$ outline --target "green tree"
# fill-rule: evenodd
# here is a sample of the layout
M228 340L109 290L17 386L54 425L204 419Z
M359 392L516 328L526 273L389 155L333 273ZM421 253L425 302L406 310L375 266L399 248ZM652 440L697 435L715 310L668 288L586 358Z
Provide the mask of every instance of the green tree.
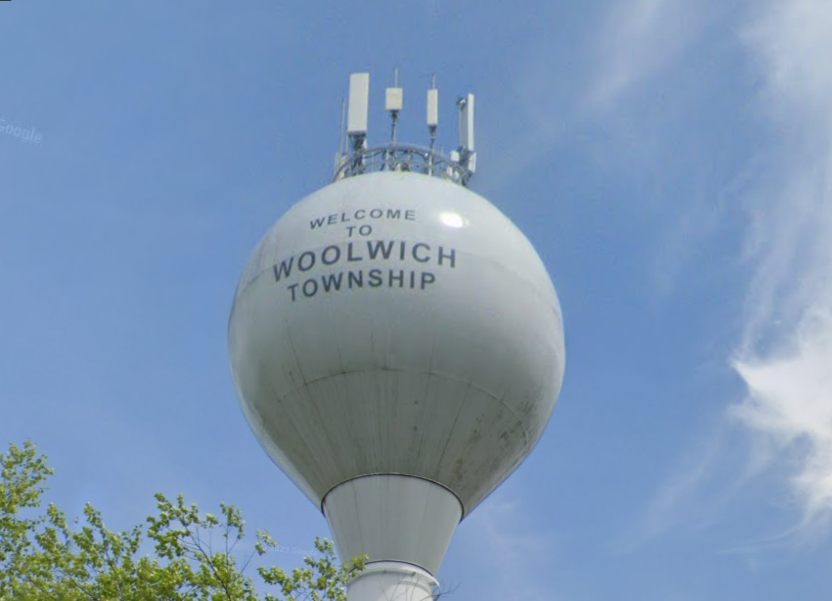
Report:
M172 501L160 493L155 496L158 510L143 523L121 533L108 530L99 511L87 503L82 517L71 521L53 504L43 507L45 483L53 472L34 444L27 442L21 447L11 444L7 453L0 455L0 601L237 601L346 601L345 584L365 566L363 556L339 566L331 541L318 539L315 545L321 556L304 559L304 566L288 572L279 567L257 567L256 580L245 572L253 558L265 555L277 545L266 531L257 531L253 551L242 562L236 547L245 535L245 523L239 510L223 503L218 514L201 513L195 504L187 505L182 495Z

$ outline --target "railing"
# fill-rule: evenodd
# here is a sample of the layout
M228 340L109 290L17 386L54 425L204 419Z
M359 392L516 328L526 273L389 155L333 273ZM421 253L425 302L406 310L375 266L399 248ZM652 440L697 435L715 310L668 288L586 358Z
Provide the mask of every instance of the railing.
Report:
M337 165L332 181L367 173L388 171L397 172L414 172L449 180L467 187L472 174L466 167L446 157L427 148L407 145L391 145L356 151L346 157Z

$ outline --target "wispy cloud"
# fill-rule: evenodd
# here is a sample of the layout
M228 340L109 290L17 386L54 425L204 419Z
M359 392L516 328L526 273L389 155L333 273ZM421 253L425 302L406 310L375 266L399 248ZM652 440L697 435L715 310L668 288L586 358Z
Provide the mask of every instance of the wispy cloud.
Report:
M776 464L788 468L788 484L801 513L799 532L816 532L832 524L832 101L832 4L826 0L795 0L788 2L769 1L755 6L756 13L744 33L744 40L762 79L758 105L770 121L777 147L769 156L770 172L750 199L748 253L754 271L745 312L745 335L732 364L747 386L747 397L729 413L757 436L755 461L764 468Z
M801 515L796 532L807 533L832 524L832 102L832 4L826 0L769 1L744 3L740 39L760 85L750 106L768 129L765 146L752 151L753 175L737 174L747 195L748 226L744 258L751 274L743 318L743 335L730 362L747 386L746 398L728 411L730 420L753 434L752 458L740 482L773 466L786 467L787 481ZM726 7L737 3L690 3L679 0L619 0L609 14L597 47L598 62L585 97L585 110L599 115L620 113L622 105L651 89L656 78L683 63L717 18L727 16ZM678 524L717 470L714 446L699 447L700 457L658 491L637 534L632 534L623 547L636 546ZM663 286L669 289L688 247L683 245L662 262ZM696 214L692 226L710 234L716 221Z
M487 136L500 139L501 155L510 159L501 159L498 175L491 177L497 187L508 184L563 140L584 135L602 120L606 136L610 135L608 117L615 117L630 93L639 90L670 67L700 38L722 3L708 1L693 3L682 0L608 0L593 8L595 12L603 11L603 18L592 21L586 33L573 37L566 33L554 37L549 33L527 41L513 77L512 88L516 93L510 107L495 110L495 114L513 114L513 119L504 121L509 125L494 124ZM627 148L627 152L649 153L654 149L643 130L638 130L638 144ZM543 10L537 17L558 27L557 10ZM631 134L627 132L618 132L627 137Z
M598 59L601 66L587 96L587 104L594 109L611 108L626 93L649 78L658 74L668 65L673 63L691 44L698 36L705 19L704 3L681 0L621 0L613 6L601 30L597 45Z
M477 555L476 564L490 567L477 578L477 586L481 586L482 590L461 589L460 594L466 596L474 595L486 599L522 598L539 599L558 599L552 588L552 565L556 562L554 544L550 537L545 537L531 524L526 521L523 504L519 501L507 499L503 491L498 491L476 510L463 524L471 525L470 535L464 535L466 545ZM454 583L442 582L446 586Z
M811 307L801 318L792 340L783 343L786 348L778 347L764 358L749 356L736 361L735 367L748 386L748 395L741 404L733 408L732 415L763 439L764 445L758 447L758 464L771 464L778 458L783 459L789 468L789 483L802 510L801 526L812 528L828 526L832 517L832 370L832 314L829 307L819 308Z
M738 478L734 475L741 459L733 454L730 448L730 429L723 424L712 429L693 444L683 461L673 470L673 474L653 495L647 503L641 516L636 519L630 528L608 546L612 555L628 554L674 530L699 531L718 521L724 508L735 496L753 474L749 471ZM724 480L726 472L733 472L730 486L716 485ZM706 495L702 494L703 489L710 492Z
M667 482L652 499L648 506L644 521L638 529L638 538L632 541L632 546L637 546L641 542L658 535L681 522L690 520L689 506L694 496L693 492L700 487L705 479L711 474L715 460L717 460L720 449L719 441L709 439L695 455L693 462L687 469L679 470L678 474Z

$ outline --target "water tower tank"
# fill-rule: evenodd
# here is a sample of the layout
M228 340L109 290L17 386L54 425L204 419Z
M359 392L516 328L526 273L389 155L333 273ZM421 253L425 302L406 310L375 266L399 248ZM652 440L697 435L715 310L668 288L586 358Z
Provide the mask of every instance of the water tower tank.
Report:
M429 149L392 144L376 149L367 149L363 81L353 76L350 113L350 150L341 157L334 182L297 203L272 228L257 247L239 283L230 318L229 339L232 370L246 418L268 454L326 516L342 559L365 553L371 559L367 571L349 586L350 601L384 599L405 587L405 598L420 599L432 591L437 573L457 524L510 475L537 443L552 413L562 382L565 358L561 312L557 296L543 263L526 237L492 204L466 187L474 166L473 131L462 131L460 149L448 159ZM473 122L473 95L460 108L461 131Z

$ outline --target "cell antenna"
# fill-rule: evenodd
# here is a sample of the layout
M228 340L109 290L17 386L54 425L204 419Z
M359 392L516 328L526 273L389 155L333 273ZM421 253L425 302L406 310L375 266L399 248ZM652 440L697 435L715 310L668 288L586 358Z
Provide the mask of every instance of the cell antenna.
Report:
M471 173L475 173L476 163L476 155L474 141L474 95L470 93L467 96L459 98L457 102L459 113L459 141L458 156L459 163Z
M427 93L427 122L430 138L430 148L432 152L435 148L439 119L438 109L439 103L439 92L436 85L436 74L432 75L432 86Z
M348 125L347 129L351 150L355 152L366 149L366 143L368 128L369 91L370 79L369 73L355 73L350 76L348 115Z
M468 94L457 102L459 113L459 145L447 156L438 141L439 107L439 94L436 75L432 74L430 87L427 91L426 122L430 139L429 147L398 143L398 127L400 114L403 109L403 88L399 86L398 68L394 68L393 87L385 87L385 110L391 118L390 140L379 146L369 147L368 142L368 117L370 77L368 73L354 73L350 76L349 95L346 110L346 146L342 143L333 177L334 181L376 171L393 171L419 173L448 180L467 187L475 171L474 130L474 94Z
M399 112L403 109L403 89L398 86L398 68L396 67L394 71L394 87L386 88L385 103L385 110L390 113L391 119L391 144L396 145L396 132Z

